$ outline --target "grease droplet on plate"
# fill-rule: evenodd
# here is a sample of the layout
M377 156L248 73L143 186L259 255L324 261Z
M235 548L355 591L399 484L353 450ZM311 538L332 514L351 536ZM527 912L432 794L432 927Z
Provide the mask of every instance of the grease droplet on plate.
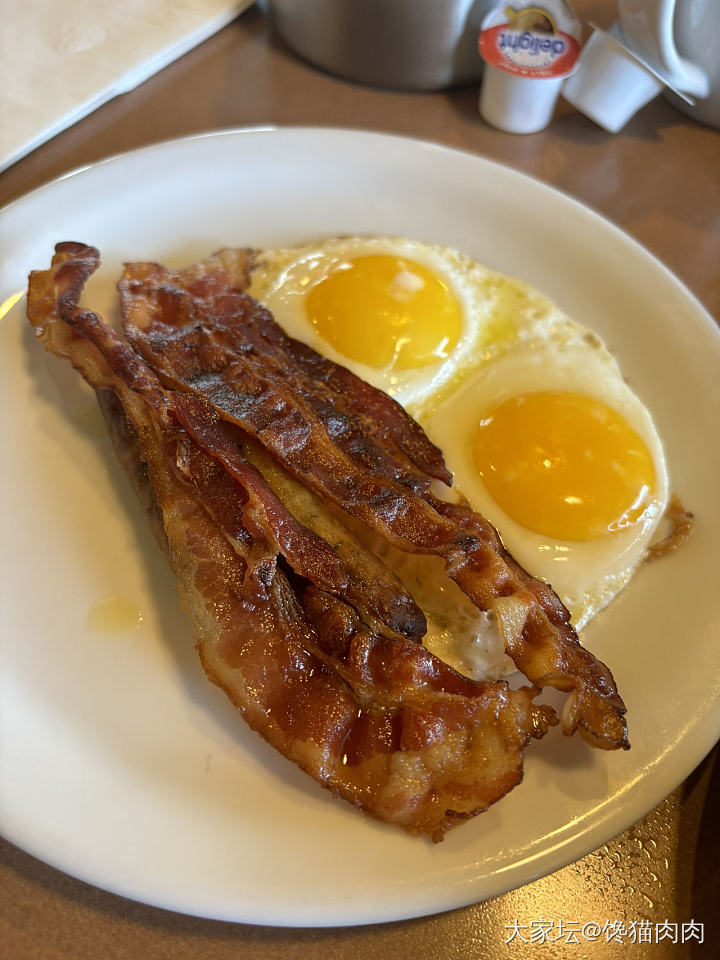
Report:
M139 629L143 619L143 615L136 603L129 598L117 595L111 595L100 600L91 606L86 617L86 628L93 633L103 635L117 635Z

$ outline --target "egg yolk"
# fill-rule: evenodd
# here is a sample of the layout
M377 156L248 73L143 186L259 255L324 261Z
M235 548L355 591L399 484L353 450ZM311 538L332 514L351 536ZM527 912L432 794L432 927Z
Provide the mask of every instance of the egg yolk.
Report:
M414 261L390 255L368 255L346 260L310 289L306 298L306 309L309 319L320 335L345 357L375 368L406 370L427 365L449 356L461 335L461 307L447 284L427 267Z
M647 507L647 497L655 482L653 461L642 439L615 410L590 397L562 391L544 391L515 396L503 402L482 418L476 434L474 452L476 465L488 491L502 509L517 522L532 531L558 539L584 541L611 534L636 522Z

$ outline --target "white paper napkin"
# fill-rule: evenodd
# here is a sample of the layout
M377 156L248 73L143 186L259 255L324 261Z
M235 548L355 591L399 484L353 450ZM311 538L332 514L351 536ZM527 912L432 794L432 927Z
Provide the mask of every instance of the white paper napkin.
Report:
M0 171L110 99L129 90L222 28L251 4L252 0L59 0L0 0Z

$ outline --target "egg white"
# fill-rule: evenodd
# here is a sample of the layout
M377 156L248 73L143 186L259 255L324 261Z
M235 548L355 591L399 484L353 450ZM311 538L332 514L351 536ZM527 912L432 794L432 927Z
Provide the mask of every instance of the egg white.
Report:
M432 653L462 674L477 680L498 679L515 671L514 662L507 656L498 628L495 616L491 611L481 611L446 574L444 560L436 556L403 553L380 538L360 535L366 544L384 560L414 597L426 616L427 628L423 643Z

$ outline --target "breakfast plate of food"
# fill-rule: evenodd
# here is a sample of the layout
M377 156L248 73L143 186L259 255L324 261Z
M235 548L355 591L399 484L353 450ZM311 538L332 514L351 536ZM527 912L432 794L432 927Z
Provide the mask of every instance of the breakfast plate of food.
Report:
M350 130L256 127L168 142L79 170L17 201L3 211L2 322L3 527L2 830L9 840L52 865L97 886L160 907L218 919L292 926L357 924L410 918L494 897L582 857L647 813L695 768L720 733L719 557L718 327L685 287L632 239L579 203L515 171L436 144Z

